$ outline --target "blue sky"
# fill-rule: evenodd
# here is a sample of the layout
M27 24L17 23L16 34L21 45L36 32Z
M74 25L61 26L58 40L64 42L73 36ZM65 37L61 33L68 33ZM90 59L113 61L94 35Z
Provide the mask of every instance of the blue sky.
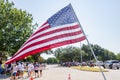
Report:
M15 5L15 7L19 9L26 10L27 12L32 14L34 20L33 23L38 23L40 27L49 17L50 17L57 12L57 11L66 6L70 3L71 3L80 22L88 38L89 42L93 44L97 44L101 46L101 47L109 50L117 54L118 53L120 53L120 46L119 48L120 42L120 22L120 0L33 0L10 0L8 1L13 1ZM86 43L84 40L82 43ZM78 42L77 45L79 45Z

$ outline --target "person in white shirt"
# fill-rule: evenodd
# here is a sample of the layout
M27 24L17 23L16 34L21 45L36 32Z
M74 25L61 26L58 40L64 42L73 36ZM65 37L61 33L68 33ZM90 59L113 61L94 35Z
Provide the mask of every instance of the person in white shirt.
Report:
M19 77L22 78L23 78L23 74L25 69L23 68L25 68L23 64L24 63L19 63L18 65Z
M33 74L34 74L34 67L33 63L29 63L28 66L28 77L32 76L30 75Z
M16 64L13 64L12 74L11 78L13 79L11 80L17 80L17 74L18 68Z

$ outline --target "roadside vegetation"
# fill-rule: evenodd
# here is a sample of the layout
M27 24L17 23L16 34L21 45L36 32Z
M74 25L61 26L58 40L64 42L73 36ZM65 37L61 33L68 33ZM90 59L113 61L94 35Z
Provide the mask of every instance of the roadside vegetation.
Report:
M101 70L104 72L108 72L108 70L103 68L102 66L100 71L100 68L98 66L94 67L84 66L72 66L71 68L84 71L88 71L97 72L101 72Z

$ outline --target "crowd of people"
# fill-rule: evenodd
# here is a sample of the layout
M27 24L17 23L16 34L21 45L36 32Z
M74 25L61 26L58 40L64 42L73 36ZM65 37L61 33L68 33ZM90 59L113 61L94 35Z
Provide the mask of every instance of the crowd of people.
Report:
M42 76L42 72L44 68L45 70L45 64L41 64L37 62L31 63L33 62L18 62L10 64L5 64L3 69L2 65L0 65L1 66L0 70L1 70L0 74L5 74L10 75L10 80L15 80L27 78L34 77L34 78L41 77ZM24 74L28 73L27 74L27 75Z

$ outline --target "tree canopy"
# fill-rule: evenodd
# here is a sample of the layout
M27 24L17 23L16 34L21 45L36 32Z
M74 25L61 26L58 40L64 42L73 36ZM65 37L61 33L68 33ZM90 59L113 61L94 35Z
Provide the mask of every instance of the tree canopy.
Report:
M89 46L84 44L83 44L81 48L81 49L77 47L73 47L71 46L64 48L59 48L54 51L54 53L56 57L57 58L62 62L63 62L72 61L70 62L77 61L79 62L84 61L91 61L91 60L95 61L95 57L94 59L92 52L90 50ZM91 46L98 60L103 61L107 60L118 59L119 61L119 55L120 54L116 55L112 52L106 49L102 48L98 45L94 45L92 44ZM117 55L117 59L116 57Z
M31 14L27 13L27 12L20 9L18 9L14 7L14 3L12 1L11 3L7 0L6 1L2 0L0 3L0 51L5 51L9 53L6 55L10 55L10 56L14 54L20 47L28 38L32 33L34 29L34 26L32 26L32 22L33 18Z
M84 55L85 55L84 51L80 50L80 48L69 46L65 48L59 48L54 51L54 53L56 57L57 58L62 62L63 62L72 61L70 62L75 61L80 61L81 60L80 58L81 54Z
M100 60L104 61L107 60L112 59L116 59L116 55L112 52L99 46L100 45L94 45L92 44L91 46L95 54L99 61ZM88 58L89 60L93 60L94 58L92 54L88 45L83 44L82 48L81 49L85 51L86 55L87 58L86 59Z

